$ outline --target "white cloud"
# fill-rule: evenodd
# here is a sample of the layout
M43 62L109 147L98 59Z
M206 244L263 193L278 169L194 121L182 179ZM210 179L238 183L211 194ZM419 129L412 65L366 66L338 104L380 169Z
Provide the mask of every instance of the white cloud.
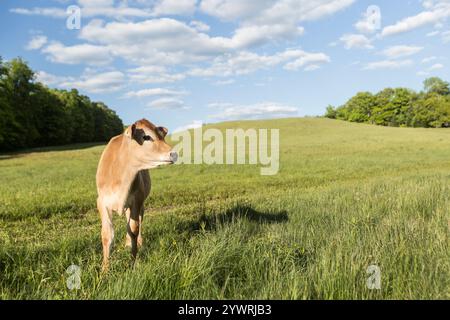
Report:
M197 62L222 53L229 50L230 40L225 38L219 37L212 38L203 33L199 33L197 30L178 20L166 18L159 18L134 23L112 22L106 24L99 20L93 20L81 29L80 38L109 47L115 56L116 55L138 64L173 64Z
M211 36L207 34L210 27L201 21L186 22L170 18L154 18L159 15L172 14L192 14L196 8L196 0L123 1L101 0L91 1L79 0L83 17L106 16L120 21L105 21L94 19L83 25L79 35L86 43L70 46L57 42L49 44L42 50L52 62L72 64L85 63L92 65L104 65L110 63L116 56L136 66L160 65L171 66L181 66L195 69L194 74L200 70L197 64L211 61L214 68L225 68L228 75L247 73L281 63L289 64L285 68L292 70L300 68L314 69L330 60L322 53L318 63L310 62L316 66L307 66L308 58L301 56L297 57L297 61L280 57L270 57L255 55L258 59L254 63L249 60L251 67L223 66L223 64L238 64L250 57L246 52L250 49L272 43L279 45L281 41L295 40L304 33L304 28L298 24L304 21L314 20L335 13L351 5L355 0L283 0L279 1L269 0L236 1L232 0L202 0L199 5L203 12L220 18L238 21L238 25L230 36ZM164 72L148 74L133 71L128 74L131 80L146 83L166 83L182 80L189 72L176 73ZM124 19L132 16L152 19L137 21Z
M439 23L444 20L450 17L450 2L445 0L438 1L427 1L423 2L424 6L427 10L423 11L416 15L405 18L392 25L387 26L382 30L381 35L384 36L389 36L410 31L412 30L426 25Z
M256 25L291 24L291 29L300 22L315 20L335 13L351 5L355 0L270 0L201 0L200 9L205 13L224 20L233 21L241 21L246 26ZM195 12L197 0L176 0L134 1L135 6L128 5L129 1L122 1L118 2L106 0L96 0L92 1L84 0L78 0L78 4L81 8L83 17L90 17L103 16L115 19L131 18L135 17L144 18L167 15L191 15ZM53 7L36 7L31 9L23 8L13 8L9 10L14 13L28 15L38 15L59 18L67 17L66 9Z
M210 108L221 109L221 108L232 107L233 105L232 103L222 102L212 102L207 105L209 109Z
M250 105L228 105L219 113L208 116L211 118L219 120L235 120L252 119L271 118L294 117L299 115L299 109L295 107L290 106L278 103L270 102L264 102Z
M303 70L308 71L313 71L321 68L320 67L319 65L310 65L308 66Z
M188 94L188 92L186 91L181 91L173 90L165 88L152 88L148 89L145 89L137 91L130 91L125 94L125 97L130 98L138 97L137 98L152 96L163 96L167 97L174 96L180 96Z
M187 73L192 76L209 77L214 77L218 76L225 77L236 75L248 74L256 71L260 69L275 65L276 63L271 56L260 56L255 53L247 52L242 52L232 55L221 56L215 59L209 67L203 68L200 67L194 68Z
M119 19L129 17L139 17L141 18L154 16L151 10L147 10L138 8L134 8L123 5L115 7L114 6L104 5L103 6L88 2L84 2L81 8L82 12L82 17L88 17L102 16ZM10 9L10 12L18 14L27 15L42 16L54 18L67 18L68 15L65 9L52 7L36 7L31 9L23 8L14 8Z
M445 44L450 43L450 30L448 31L442 32L441 34L443 43Z
M224 20L243 20L247 23L263 22L263 24L272 24L275 20L279 23L283 21L288 21L292 23L315 20L335 13L351 5L355 0L281 0L277 1L273 0L203 0L200 6L201 10L206 13Z
M207 60L220 55L254 47L284 39L293 39L303 33L303 28L296 25L280 24L243 26L236 29L231 37L212 37L198 30L198 25L191 26L181 21L168 18L159 18L134 23L112 22L106 24L99 20L94 20L82 28L80 35L81 38L90 42L109 47L113 54L139 64L185 64Z
M126 1L122 1L115 5L115 0L78 0L78 4L81 8L82 16L90 18L100 16L116 19L131 18L135 17L140 18L149 18L164 15L192 15L196 8L196 0L166 0L152 1L151 6L146 2L144 7L133 7L128 5ZM35 7L31 9L23 8L12 8L9 12L25 15L35 15L56 18L66 18L68 15L65 9L53 7Z
M450 43L450 30L444 31L438 30L436 30L426 34L426 36L430 37L439 36L441 37L443 43L445 44Z
M302 22L314 20L336 13L352 4L355 0L282 0L278 1L272 0L202 0L200 7L203 12L227 21L238 21L240 24L236 30L231 40L231 47L236 48L247 48L263 44L272 41L288 39L294 39L303 34L304 28L298 25Z
M197 31L202 32L208 32L210 30L210 26L205 23L201 21L195 20L194 20L190 22L190 26L191 26L197 30Z
M344 43L344 47L347 49L359 48L368 49L372 49L373 47L371 43L371 40L369 39L365 36L361 34L344 34L340 39L341 42Z
M232 20L238 20L248 18L254 15L259 14L265 9L269 8L274 5L274 1L270 0L249 0L245 1L239 0L202 0L201 3L200 8L203 12L215 17L225 20L231 21Z
M427 57L421 60L423 61L420 62L424 63L428 63L433 61L437 59L437 57L435 56L429 56L431 57Z
M381 54L391 59L394 58L409 56L416 54L424 49L423 47L415 46L397 45L399 46L392 46L388 48L381 52Z
M284 69L289 70L298 70L302 68L306 71L311 71L320 68L320 64L328 63L332 60L326 54L322 53L309 53L302 51L295 60L288 63L284 66Z
M367 70L388 69L396 69L406 67L413 65L413 61L411 60L381 60L383 61L378 61L369 63L362 69Z
M134 18L149 18L161 15L192 14L195 9L195 0L168 0L152 1L152 5L145 3L145 7L132 7L128 5L126 1L122 1L115 5L113 0L92 0L78 0L78 5L81 7L82 17L92 18L93 17L102 16L115 19ZM36 7L31 9L23 8L13 8L9 11L17 14L28 15L35 15L56 18L66 18L68 15L65 9L52 7Z
M48 45L42 49L42 52L48 54L48 59L53 62L67 64L77 64L100 65L105 65L111 62L112 60L109 49L104 46L99 46L88 44L83 44L71 46L65 46L58 42L53 42Z
M114 0L78 0L78 2L81 6L86 7L108 7L113 6L114 2Z
M69 78L70 77L65 77L57 76L43 71L39 71L37 72L36 73L36 81L40 82L49 86L56 86L61 83L68 80Z
M248 48L279 40L292 40L303 34L304 28L298 25L299 21L313 20L333 13L351 4L354 0L321 0L312 5L309 1L302 0L300 7L298 1L286 0L279 2L263 0L245 3L242 1L202 1L202 7L231 8L231 12L246 12L250 13L249 20L242 21L231 37L210 37L204 33L209 27L203 23L193 22L190 26L181 21L167 18L153 19L137 22L111 22L106 25L97 20L92 21L81 30L81 38L91 41L108 45L119 55L123 55L134 60L149 60L152 56L156 60L161 60L161 52L165 53L165 61L192 61L232 50ZM144 17L151 17L167 14L186 14L195 9L196 0L165 0L156 3L153 11L130 7L124 4L114 7L113 2L105 1L97 1L93 4L87 1L80 1L83 17L106 16L118 19L129 16ZM265 7L269 10L261 10L261 16L255 15L256 11ZM229 11L220 9L221 14L225 14ZM14 9L19 13L23 9ZM41 10L37 10L35 14L40 14ZM212 10L213 15L218 12Z
M155 109L189 109L189 108L185 106L184 101L174 98L162 98L154 100L147 104L148 107Z
M65 10L60 8L42 8L36 7L31 9L23 8L14 8L10 9L10 12L18 14L27 15L37 15L55 18L63 18L67 17L67 14Z
M81 7L83 18L102 16L111 18L104 21L97 19L83 21L83 28L78 32L78 36L84 43L73 45L64 44L60 42L49 42L42 36L40 42L29 43L28 47L39 49L51 62L67 64L85 64L93 66L103 66L113 62L114 58L120 58L136 68L126 70L120 76L130 83L150 84L179 82L189 76L214 77L233 77L279 66L287 70L313 71L330 62L330 57L323 52L308 52L298 49L289 49L273 54L259 54L251 52L251 49L273 43L279 46L302 35L304 31L301 22L315 20L335 13L351 5L355 0L250 0L246 1L222 0L133 0L125 1L103 0L79 0L75 2ZM203 21L194 20L190 17L183 19L160 17L166 15L192 15L196 11L197 3L203 12L222 19L236 21L235 29L227 36L209 35L210 27ZM11 10L15 13L64 17L67 13L62 9L43 8L23 9L17 8ZM150 96L158 96L149 89L127 92L126 97ZM89 80L87 74L76 78L59 79L66 84L73 84L82 79ZM174 95L160 93L161 99L155 100L156 106L168 102L162 98L173 98ZM235 79L217 80L216 85L231 84ZM92 88L90 84L84 84L85 90L106 90ZM127 19L132 17L146 18L137 20ZM116 90L117 86L112 86L112 90Z
M43 47L47 42L47 37L42 35L37 35L33 37L32 38L26 46L26 50L37 50Z
M241 27L235 30L233 37L225 42L225 43L229 42L228 46L232 48L242 49L243 48L248 48L262 45L268 42L272 42L277 40L286 39L286 40L293 39L300 36L304 33L304 28L293 24L277 23L279 24L251 25Z
M441 32L437 30L434 31L430 32L425 35L428 37L433 37L439 34Z
M355 28L361 33L366 33L368 34L373 33L378 29L381 22L381 15L380 11L376 11L372 12L368 11L364 12L360 20L357 21L354 25Z
M444 68L444 65L439 63L435 64L432 65L432 66L428 68L428 71L433 71L438 70Z
M134 82L146 84L165 83L171 83L183 80L186 76L180 73L170 73L165 66L160 66L147 65L131 69L128 70L128 76L131 81Z
M192 15L196 8L196 4L197 0L160 0L155 6L153 12L156 15Z
M287 50L270 55L259 55L255 53L244 51L233 55L221 56L215 59L211 65L206 68L194 68L187 73L192 76L209 77L217 77L215 76L227 77L235 75L240 75L249 74L263 69L267 69L284 63L284 69L293 71L306 68L311 64L318 65L330 62L330 58L325 53L314 53L308 52L298 49L287 49Z
M233 79L227 79L225 80L219 80L214 83L216 85L220 85L218 86L225 85L229 85L234 83L236 81Z
M331 15L347 7L352 4L355 0L281 0L277 1L273 0L202 0L200 8L203 12L223 20L230 21L238 21L240 24L230 41L233 48L247 48L278 40L293 39L303 34L304 28L298 24L305 21L316 20L326 16Z
M417 75L422 76L426 76L430 75L433 71L439 70L444 68L444 65L440 63L438 63L431 65L431 66L424 70L417 72Z
M87 74L83 74L80 79L61 84L61 86L66 87L73 87L93 93L113 92L122 89L125 83L125 77L123 73L119 71L108 71L110 72Z
M190 123L186 125L178 127L172 131L175 133L185 131L192 129L194 129L199 128L203 126L203 121L199 120L195 120Z
M37 80L47 85L67 89L76 88L91 93L101 93L118 91L124 87L125 83L125 77L123 73L119 71L112 71L100 73L94 72L86 69L83 74L79 77L57 76L41 71L37 73Z
M382 36L389 36L394 35L399 33L403 33L428 24L433 23L438 19L439 19L445 16L442 12L435 12L425 11L415 16L409 17L402 20L393 25L388 26L382 29Z

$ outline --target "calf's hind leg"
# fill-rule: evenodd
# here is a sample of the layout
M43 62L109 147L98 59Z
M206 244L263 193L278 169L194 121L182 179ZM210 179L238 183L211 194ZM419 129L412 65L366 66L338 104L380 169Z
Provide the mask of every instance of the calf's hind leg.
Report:
M142 227L144 211L144 206L141 206L140 212L139 215L139 222L140 222L138 238L137 241L138 247L142 247L143 242L142 233Z
M139 215L139 231L137 241L137 245L139 249L141 247L143 242L142 237L142 225L144 210L143 206ZM132 244L131 241L131 237L129 232L127 232L125 246L131 248ZM130 220L131 209L130 211L129 207L126 211L126 212L127 230L128 228L128 223Z
M125 245L126 247L130 247L131 249L131 239L130 235L128 231L128 225L130 220L130 216L131 212L130 208L127 208L125 212L126 216L127 227L127 231Z
M137 206L132 206L129 211L129 213L127 210L127 243L129 238L131 249L131 253L134 259L136 257L138 249L137 240L139 235L140 223L140 208L135 207Z
M114 238L114 232L112 220L112 212L105 207L101 205L98 200L98 209L100 214L102 226L101 229L101 233L103 252L103 257L102 270L107 271L109 267L109 259L112 246Z

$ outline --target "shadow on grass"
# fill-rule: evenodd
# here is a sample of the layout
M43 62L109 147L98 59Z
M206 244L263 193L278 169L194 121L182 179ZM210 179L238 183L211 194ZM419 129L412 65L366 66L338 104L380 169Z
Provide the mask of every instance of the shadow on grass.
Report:
M190 232L193 232L201 230L216 230L218 226L233 223L241 220L245 220L262 224L284 223L288 221L288 216L287 211L283 210L283 211L272 212L266 211L264 212L255 210L255 209L247 205L238 205L221 213L213 215L202 214L197 220L183 223L179 226L179 230Z
M61 151L80 150L103 145L107 142L94 142L90 143L81 143L65 145L57 146L53 146L34 148L22 149L9 152L0 152L0 161L3 160L18 158L25 156L28 154L33 153L50 152Z

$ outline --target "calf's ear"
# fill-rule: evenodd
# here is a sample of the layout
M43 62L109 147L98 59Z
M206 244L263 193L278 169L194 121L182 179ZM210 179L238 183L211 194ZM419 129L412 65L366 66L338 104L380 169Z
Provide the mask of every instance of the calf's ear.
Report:
M164 127L159 127L157 128L159 132L160 132L163 137L165 137L167 135L168 131L168 129Z
M133 124L132 125L128 127L125 131L125 135L130 138L134 138L136 131L136 126L137 125Z

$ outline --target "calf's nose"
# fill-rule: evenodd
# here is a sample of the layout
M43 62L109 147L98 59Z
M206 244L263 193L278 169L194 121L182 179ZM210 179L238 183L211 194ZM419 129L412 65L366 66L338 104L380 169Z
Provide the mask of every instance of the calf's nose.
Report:
M177 161L178 157L178 153L174 151L171 151L169 156L171 161L174 163Z

